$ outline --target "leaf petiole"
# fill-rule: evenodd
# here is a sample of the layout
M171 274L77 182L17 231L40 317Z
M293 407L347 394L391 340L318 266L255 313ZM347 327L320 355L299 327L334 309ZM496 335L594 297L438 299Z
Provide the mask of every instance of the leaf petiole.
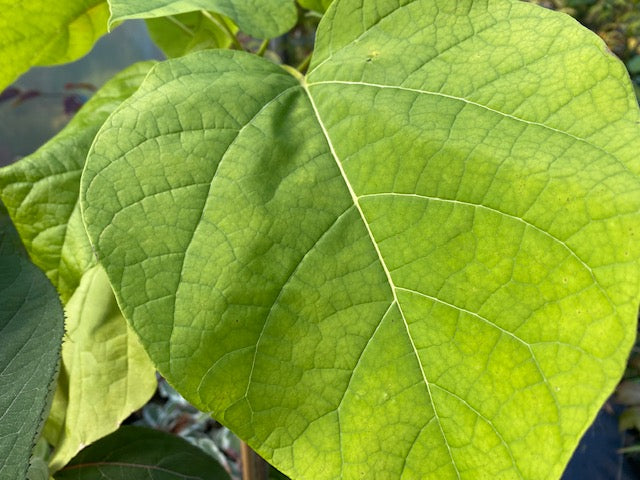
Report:
M179 28L192 37L195 36L195 32L184 24L184 23L176 19L175 16L171 15L166 17L166 19L173 23Z
M201 10L202 15L206 18L224 31L230 39L234 47L239 50L244 50L244 48L239 41L237 37L231 30L227 24L223 21L220 21L212 15L206 10Z
M264 39L256 53L257 56L263 57L269 45L269 43L270 39Z
M309 66L312 56L312 52L306 56L303 60L296 68L296 70L297 70L303 74L307 72L306 71Z

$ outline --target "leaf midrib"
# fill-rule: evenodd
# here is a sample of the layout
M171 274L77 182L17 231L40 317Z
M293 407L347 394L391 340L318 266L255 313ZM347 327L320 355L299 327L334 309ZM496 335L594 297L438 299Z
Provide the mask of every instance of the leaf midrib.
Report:
M397 296L396 287L382 254L364 213L359 203L359 199L352 186L347 176L341 161L335 149L332 141L321 117L319 111L309 90L305 78L301 78L300 82L308 98L315 116L324 136L328 146L350 195L354 205L358 212L367 231L369 237L378 257L379 262L384 272L390 287L393 298L389 308L395 303L399 312L423 379L434 414L458 480L461 479L460 473L452 453L451 449L440 420L434 400L432 395L430 383L427 378L416 346L410 331L403 311Z

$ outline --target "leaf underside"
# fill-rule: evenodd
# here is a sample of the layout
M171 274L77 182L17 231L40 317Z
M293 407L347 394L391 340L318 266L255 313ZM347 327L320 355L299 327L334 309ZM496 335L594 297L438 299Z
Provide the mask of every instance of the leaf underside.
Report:
M51 470L55 471L63 466L82 448L116 430L120 423L145 404L153 395L157 387L154 368L136 336L130 329L120 312L103 269L98 265L86 272L79 286L65 307L66 317L66 341L62 349L62 358L65 380L59 385L45 432L56 448L49 461Z
M211 412L291 478L558 478L580 437L619 378L634 336L638 291L640 184L638 109L623 66L607 53L602 42L567 17L519 2L426 1L344 0L333 3L319 27L315 54L308 75L300 81L275 65L240 52L201 52L156 66L137 93L109 118L95 141L82 178L83 219L121 305L162 374L199 408Z
M298 0L298 2L302 7L319 12L325 12L333 0Z

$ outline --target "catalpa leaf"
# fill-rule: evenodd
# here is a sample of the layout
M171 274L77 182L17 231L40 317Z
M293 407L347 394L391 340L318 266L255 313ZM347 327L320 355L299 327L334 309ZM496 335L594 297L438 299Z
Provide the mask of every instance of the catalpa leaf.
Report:
M229 475L214 459L182 438L159 431L137 427L121 427L117 431L84 449L63 469L55 475L55 480L126 480L144 478L170 480L229 480Z
M25 478L32 450L40 432L49 407L59 362L64 322L62 307L54 288L41 271L28 261L17 241L17 235L10 223L4 207L0 205L0 386L0 478L13 479Z
M69 299L84 273L95 262L80 216L78 200L80 176L90 146L97 132L110 113L136 90L154 62L142 62L124 70L108 82L90 99L61 132L34 153L15 163L0 170L0 198L6 205L33 262L44 271L56 287L64 302Z
M145 19L170 16L200 10L205 12L212 11L228 16L236 23L242 31L258 38L271 38L285 33L295 25L297 18L297 13L294 0L148 0L132 2L127 0L109 0L111 11L110 24L128 19L141 18ZM214 17L208 16L210 22L218 23Z
M104 0L66 0L62 2L52 2L41 0L20 1L0 0L0 65L0 92L20 75L33 66L51 65L69 62L79 58L87 53L100 36L106 33L109 14L108 3Z
M83 219L126 315L164 376L188 399L232 429L291 478L511 478L546 479L559 477L577 442L620 377L634 336L639 291L640 167L640 116L625 69L596 37L567 16L517 1L379 0L337 0L329 9L318 28L316 53L306 78L241 52L205 51L157 65L137 92L112 115L97 136L82 177Z
M103 269L96 265L84 275L78 288L66 306L66 340L62 349L62 360L64 381L59 383L45 433L48 439L56 448L50 460L50 467L54 471L62 467L84 447L116 430L124 419L147 402L156 390L155 370L144 350L121 314Z

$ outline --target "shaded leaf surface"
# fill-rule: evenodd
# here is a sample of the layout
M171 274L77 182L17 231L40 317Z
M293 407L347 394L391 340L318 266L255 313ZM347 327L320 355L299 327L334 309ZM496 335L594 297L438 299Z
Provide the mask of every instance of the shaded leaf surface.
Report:
M0 478L14 479L25 478L32 449L35 444L48 410L59 361L64 321L62 307L54 288L39 269L28 261L16 241L17 235L10 224L4 208L0 208L0 386Z
M216 480L229 479L228 475L214 459L179 437L155 430L136 427L121 427L119 430L83 450L62 470L55 475L55 480L125 480L146 478L156 480L186 480Z
M624 66L607 53L603 43L568 17L519 2L426 1L344 0L333 3L319 26L315 56L307 78L295 78L275 65L239 52L202 52L156 66L137 93L111 116L97 137L82 178L83 212L88 231L123 308L161 372L193 403L226 424L292 478L558 478L580 437L619 378L634 337L638 295L640 183L638 110Z
M62 2L52 2L41 0L32 0L21 2L0 0L0 87L1 91L23 73L33 66L43 66L69 62L77 59L87 53L100 36L106 33L109 14L108 3L104 0L66 0Z
M134 332L130 330L118 307L103 269L96 265L84 275L78 288L66 306L66 340L62 349L62 357L64 381L58 387L45 434L56 448L49 462L53 471L59 469L82 448L116 430L124 419L147 402L156 389L155 370Z
M4 204L0 200L0 255L6 255L10 256L15 255L20 255L27 257L26 251L12 222Z
M210 48L228 48L231 44L231 40L224 28L220 26L225 21L230 31L236 31L237 27L229 20L219 15L212 13L198 11L164 17L152 18L146 21L150 37L168 57L176 57L194 51Z
M80 216L78 198L80 175L90 146L99 128L113 110L137 89L154 62L142 62L124 70L104 85L84 106L61 132L30 156L0 170L0 197L7 207L33 262L44 271L56 287L64 301L68 300L77 286L83 274L93 262L91 249Z
M125 19L142 18L147 19L175 15L199 10L212 11L225 15L232 19L242 31L258 38L271 38L283 34L295 25L297 18L297 12L293 0L147 0L135 2L124 0L109 0L112 14L110 20L111 24Z

